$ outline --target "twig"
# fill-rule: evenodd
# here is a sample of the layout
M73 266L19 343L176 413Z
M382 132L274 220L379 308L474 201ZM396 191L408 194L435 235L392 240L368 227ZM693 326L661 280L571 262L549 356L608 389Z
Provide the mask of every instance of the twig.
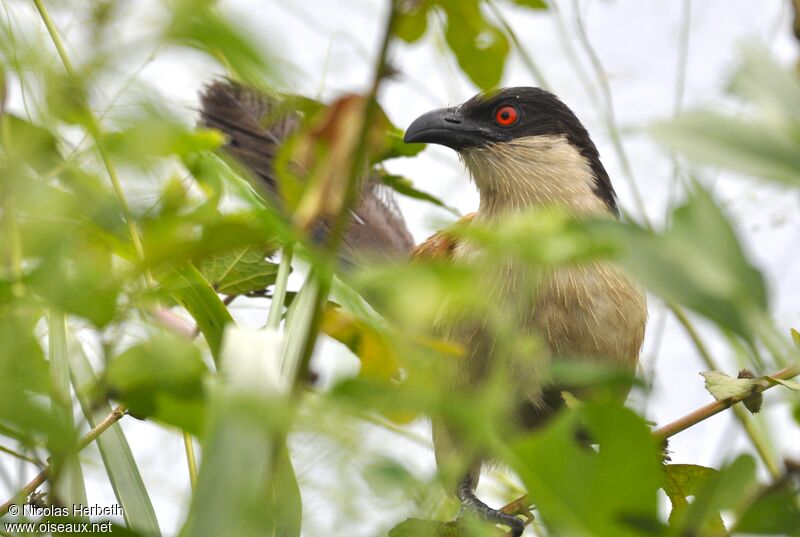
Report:
M487 4L495 17L502 26L521 58L523 62L534 78L539 86L545 89L549 89L549 85L546 80L542 71L527 51L520 41L516 33L506 19L501 10L498 8L493 0L487 0Z
M752 443L771 475L776 478L780 475L780 470L777 462L759 433L753 426L747 411L740 406L734 406L733 410L736 417L741 424ZM709 369L714 370L720 369L708 350L698 332L681 307L674 303L668 302L668 306L678 320L684 328L692 341L702 360Z
M81 451L90 444L115 423L119 421L125 414L126 408L122 405L118 405L111 413L80 439L77 445L77 451ZM0 516L4 516L12 505L21 498L26 498L31 494L47 480L52 466L48 465L17 493L0 507Z
M722 401L716 401L700 408L658 429L653 433L657 438L664 439L671 437L732 406L753 394L752 392L739 397L735 397ZM800 366L789 366L769 376L772 378L780 380L787 380L800 375ZM776 384L771 384L758 385L754 387L754 393L760 393L774 386Z
M8 454L20 459L31 463L41 468L43 468L47 465L37 458L31 457L4 446L0 446L0 451Z
M751 396L752 392L739 397L731 398L724 401L716 401L699 408L680 418L654 431L653 436L661 440L667 439L715 415ZM502 511L509 514L518 513L528 509L530 505L527 495L523 495L502 507ZM787 367L769 376L774 379L781 380L787 380L800 375L800 366L795 365ZM754 388L754 393L761 393L771 388L777 384L770 384L758 385Z
M347 223L347 215L357 195L358 179L363 170L364 159L370 128L378 110L377 95L382 82L390 71L387 64L388 52L397 18L397 0L389 0L389 12L386 19L379 51L375 64L372 82L368 93L358 139L351 157L348 176L348 181L339 213L335 219L326 245L329 253L334 255L344 236ZM316 344L323 313L326 306L331 285L332 271L330 266L317 264L309 276L318 278L318 287L316 291L315 302L308 331L300 353L300 362L296 368L297 374L292 384L293 393L297 393L305 379L310 359Z
M102 140L102 131L98 120L87 106L86 115L88 122L88 130L95 142L96 147L106 169L130 232L132 242L137 255L141 260L144 256L144 252L142 242L138 228L123 190L119 177ZM35 5L55 47L59 57L68 76L73 80L77 79L77 75L67 53L59 33L41 0L33 0Z
M611 141L619 160L641 218L647 227L651 227L643 198L634 178L634 174L620 135L616 120L611 91L607 76L600 60L588 37L580 12L579 0L573 0L575 24L580 42L594 70L604 103L605 117Z

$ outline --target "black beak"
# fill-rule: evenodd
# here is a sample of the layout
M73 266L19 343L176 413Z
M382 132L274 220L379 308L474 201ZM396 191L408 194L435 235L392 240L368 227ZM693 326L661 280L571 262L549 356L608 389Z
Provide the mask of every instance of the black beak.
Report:
M443 145L458 150L481 145L486 142L486 135L481 128L459 114L458 107L435 110L427 113L414 120L405 133L404 143L433 143Z

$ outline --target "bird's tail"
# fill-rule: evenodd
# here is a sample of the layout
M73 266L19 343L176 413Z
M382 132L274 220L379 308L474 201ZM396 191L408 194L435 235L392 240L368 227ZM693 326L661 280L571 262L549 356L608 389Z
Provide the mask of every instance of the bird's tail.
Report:
M272 198L279 203L281 199L279 184L275 175L274 160L284 140L301 127L302 117L298 111L288 106L289 102L228 80L218 80L209 84L200 95L201 109L200 122L205 127L222 131L228 137L224 149L272 194ZM373 174L362 179L359 198L350 213L350 218L344 235L343 254L351 261L365 257L405 257L414 245L413 241L391 191ZM322 221L314 231L316 235L325 235L330 223Z

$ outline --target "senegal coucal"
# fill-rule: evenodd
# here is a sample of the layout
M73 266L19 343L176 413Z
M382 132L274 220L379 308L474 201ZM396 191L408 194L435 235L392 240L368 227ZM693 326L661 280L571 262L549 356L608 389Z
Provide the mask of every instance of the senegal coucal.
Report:
M571 110L554 95L540 88L520 87L479 95L459 106L432 111L416 119L406 131L405 142L441 144L458 151L481 195L478 211L463 220L467 225L489 223L531 208L554 206L576 217L618 217L614 190L589 134ZM487 293L493 293L499 308L516 318L516 324L545 342L545 360L591 359L633 371L637 363L647 315L644 294L610 262L598 261L550 270L530 288L521 284L527 280L526 267L512 263L486 274ZM560 405L560 387L549 384L540 356L534 357L512 344L498 345L489 323L467 318L442 322L439 330L465 348L468 356L443 379L447 389L463 391L479 390L492 368L503 367L516 406L510 419L529 429L540 424ZM279 205L281 197L273 168L273 159L286 136L297 129L301 118L292 110L275 113L279 103L265 95L233 83L221 81L210 84L201 96L201 124L223 131L228 136L225 149L265 185ZM436 234L414 249L404 221L390 195L368 171L359 183L359 193L344 235L344 253L353 258L360 251L415 258L446 259L482 267L480 247L446 233ZM479 456L463 465L465 477L458 482L456 493L464 507L491 521L509 526L516 537L523 532L522 520L488 507L474 495L484 457ZM457 427L441 420L433 420L437 465L458 454L464 439ZM314 232L323 235L328 225L323 219Z
M518 87L476 96L460 106L431 111L416 119L406 130L405 141L441 144L457 151L478 189L481 198L478 211L464 219L470 224L487 224L522 211L549 206L558 208L577 218L618 217L615 193L590 135L572 111L553 94L539 88ZM644 334L647 312L644 294L610 262L602 261L550 270L531 289L519 283L527 280L526 267L515 264L486 269L487 290L506 312L517 317L517 325L537 333L544 343L549 360L580 359L594 360L635 371ZM444 323L443 330L466 348L466 363L452 369L448 383L460 392L477 388L495 366L508 370L508 383L518 404L511 419L524 426L534 427L544 421L559 405L558 387L548 385L544 372L523 349L496 345L497 334L478 318ZM466 477L458 482L457 494L463 506L492 521L509 526L515 537L523 532L522 520L486 506L474 494L483 460L476 460L466 468ZM458 241L440 232L412 250L412 257L438 257L468 264L481 258L481 249L467 241ZM453 424L434 420L433 427L437 463L442 466L463 441Z

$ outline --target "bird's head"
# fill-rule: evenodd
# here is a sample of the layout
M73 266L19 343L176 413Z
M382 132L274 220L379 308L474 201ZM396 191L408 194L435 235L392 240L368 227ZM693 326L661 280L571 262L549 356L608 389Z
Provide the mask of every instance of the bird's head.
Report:
M404 141L408 143L434 143L449 147L457 151L467 166L481 193L481 211L490 212L548 204L559 205L578 213L617 212L614 190L599 157L598 152L587 131L572 111L553 94L540 88L516 87L478 95L459 106L431 111L417 118L406 130Z

